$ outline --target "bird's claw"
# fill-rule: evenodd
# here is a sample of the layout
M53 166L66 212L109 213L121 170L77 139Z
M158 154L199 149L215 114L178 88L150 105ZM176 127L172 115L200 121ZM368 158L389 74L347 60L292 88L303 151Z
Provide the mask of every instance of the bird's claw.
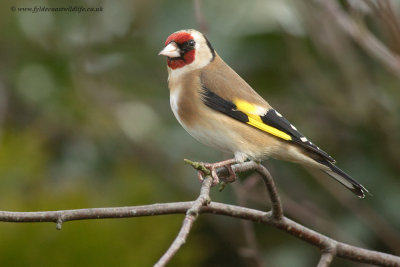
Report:
M216 172L215 168L206 166L206 164L204 164L205 167L210 170L212 179L212 187L220 183L219 178ZM204 178L204 172L202 171L198 171L198 178L200 182L203 182Z
M203 166L209 170L210 170L212 179L212 186L218 185L220 183L220 179L217 173L217 169L223 167L227 168L228 172L229 172L229 176L221 178L222 181L223 179L223 183L226 184L231 183L237 180L237 177L231 166L232 164L236 163L236 159L231 159L223 161L214 163L203 163ZM198 172L198 177L200 181L203 181L204 177L203 178L204 173L201 171Z

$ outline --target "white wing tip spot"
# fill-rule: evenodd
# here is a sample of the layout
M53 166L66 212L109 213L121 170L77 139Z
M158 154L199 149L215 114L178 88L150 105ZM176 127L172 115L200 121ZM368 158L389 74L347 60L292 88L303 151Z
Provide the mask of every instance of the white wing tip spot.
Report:
M292 124L290 124L290 125L292 129L297 131L297 128Z
M307 142L308 141L306 137L304 137L304 136L299 139L303 142Z
M276 115L280 117L282 117L282 116L279 112L275 110Z

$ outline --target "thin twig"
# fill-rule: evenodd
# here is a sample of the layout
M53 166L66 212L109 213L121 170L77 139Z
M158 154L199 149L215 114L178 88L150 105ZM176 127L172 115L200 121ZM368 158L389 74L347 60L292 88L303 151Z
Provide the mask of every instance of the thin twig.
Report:
M341 9L336 1L319 1L329 13L334 17L336 21L338 26L347 34L351 36L356 43L357 43L372 56L382 63L385 67L395 75L400 77L400 57L396 54L391 51L366 28L361 26L360 24L356 22Z
M204 33L206 33L208 29L208 28L204 15L202 7L202 0L194 0L194 11L196 20L199 27L199 30Z
M377 12L381 19L385 24L383 30L385 30L389 39L392 41L392 45L395 49L396 52L400 52L400 30L399 19L397 15L394 11L393 3L391 1L387 0L382 0L377 2L377 3L380 8L378 8L378 12Z
M333 247L332 249L329 249L322 252L320 260L317 266L318 267L328 267L331 263L335 255L336 251Z
M203 181L202 184L199 197L194 202L191 208L187 210L186 215L179 233L169 248L154 266L159 267L165 266L172 258L186 241L187 238L195 220L197 219L199 212L200 208L204 205L208 205L211 201L209 196L212 183L212 179L211 176L206 176Z

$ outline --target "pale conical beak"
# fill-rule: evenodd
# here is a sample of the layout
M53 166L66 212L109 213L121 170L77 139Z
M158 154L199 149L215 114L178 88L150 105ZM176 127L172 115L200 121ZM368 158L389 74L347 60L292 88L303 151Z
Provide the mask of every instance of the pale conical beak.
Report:
M180 50L176 44L177 43L172 42L168 44L164 49L160 51L158 55L161 55L166 56L171 58L180 57Z

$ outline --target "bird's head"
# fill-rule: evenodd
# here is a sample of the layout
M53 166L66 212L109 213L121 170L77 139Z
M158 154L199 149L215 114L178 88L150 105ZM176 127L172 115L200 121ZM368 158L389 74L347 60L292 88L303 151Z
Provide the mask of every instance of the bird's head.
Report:
M195 30L189 29L191 30L184 30L178 31L170 35L167 39L165 43L165 47L159 54L167 57L167 64L172 70L185 68L190 67L187 69L195 69L203 67L213 60L215 56L215 52L211 45L203 34Z

